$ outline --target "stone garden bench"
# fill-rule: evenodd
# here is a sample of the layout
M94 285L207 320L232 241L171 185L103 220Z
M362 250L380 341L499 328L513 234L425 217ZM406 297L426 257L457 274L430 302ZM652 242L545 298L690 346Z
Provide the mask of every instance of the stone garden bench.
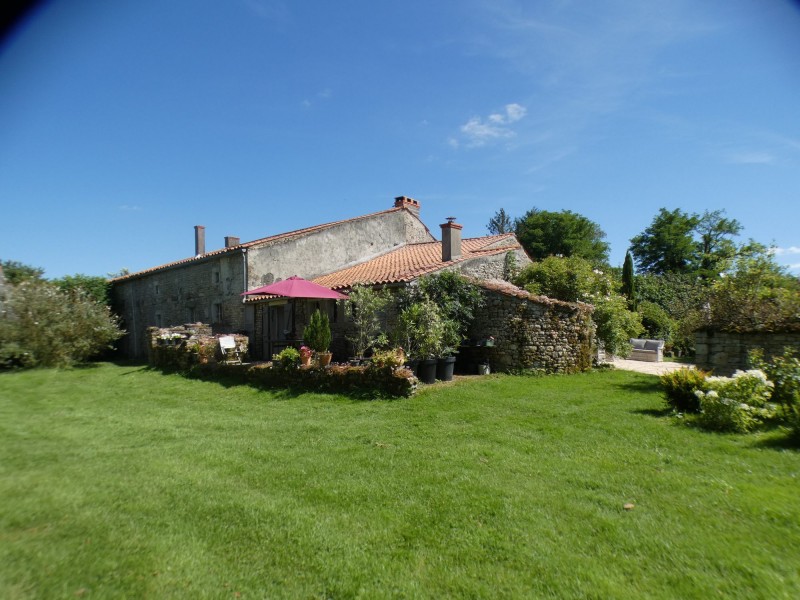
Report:
M630 339L633 348L629 357L630 360L634 360L650 362L663 362L663 354L664 340L634 339Z

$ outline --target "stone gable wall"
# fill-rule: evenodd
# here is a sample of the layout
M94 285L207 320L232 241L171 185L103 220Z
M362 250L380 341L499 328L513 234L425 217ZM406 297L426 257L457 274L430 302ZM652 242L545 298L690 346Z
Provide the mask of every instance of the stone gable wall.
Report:
M777 333L734 333L711 330L702 330L695 333L695 345L696 351L695 362L699 368L713 371L715 374L729 376L735 371L749 369L748 354L750 350L758 348L764 349L765 357L775 356L783 354L784 348L788 346L800 349L800 333L795 332Z

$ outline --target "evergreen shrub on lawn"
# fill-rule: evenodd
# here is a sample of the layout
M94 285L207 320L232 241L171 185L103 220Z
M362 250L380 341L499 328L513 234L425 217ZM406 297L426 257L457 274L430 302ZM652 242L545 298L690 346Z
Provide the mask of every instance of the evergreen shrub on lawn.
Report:
M660 377L660 382L664 391L666 402L669 407L678 412L688 412L695 413L700 411L700 401L695 392L698 390L707 391L706 380L710 373L701 370L689 368L681 368L670 373L666 373Z

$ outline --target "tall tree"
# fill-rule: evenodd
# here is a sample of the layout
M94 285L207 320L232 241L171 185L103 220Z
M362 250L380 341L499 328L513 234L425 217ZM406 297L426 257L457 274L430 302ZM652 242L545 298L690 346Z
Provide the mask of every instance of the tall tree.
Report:
M558 212L546 211L533 208L521 218L515 221L516 234L525 250L532 258L540 260L549 256L580 257L587 260L595 266L607 264L609 247L607 242L603 241L606 235L598 225L584 216L568 210Z
M503 208L500 208L490 220L487 226L488 231L493 234L503 234L512 232L514 229L514 225L512 219L507 214Z
M632 310L636 310L635 284L633 260L630 252L627 252L623 266L622 275L622 292L627 298L629 306Z
M743 228L736 219L728 219L724 217L725 210L717 210L712 212L706 211L699 219L694 232L698 235L696 258L696 264L699 275L705 280L714 279L721 273L731 266L736 254L736 246L730 238L739 234Z
M44 269L28 265L17 261L9 260L0 261L0 263L6 282L11 285L17 285L23 281L32 280L41 280L44 273Z
M696 249L693 234L699 220L698 216L685 213L678 209L670 211L662 207L648 228L642 233L632 238L630 250L640 271L653 274L684 273L692 269Z

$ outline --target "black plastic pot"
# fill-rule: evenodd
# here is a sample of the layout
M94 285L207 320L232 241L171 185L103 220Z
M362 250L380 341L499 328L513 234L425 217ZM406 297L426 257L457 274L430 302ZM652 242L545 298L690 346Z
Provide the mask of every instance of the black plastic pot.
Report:
M438 359L426 359L421 361L420 361L418 369L418 377L421 382L427 384L435 383L436 379Z
M453 378L454 368L456 360L455 356L439 358L437 362L436 374L436 378L442 381L451 381Z

